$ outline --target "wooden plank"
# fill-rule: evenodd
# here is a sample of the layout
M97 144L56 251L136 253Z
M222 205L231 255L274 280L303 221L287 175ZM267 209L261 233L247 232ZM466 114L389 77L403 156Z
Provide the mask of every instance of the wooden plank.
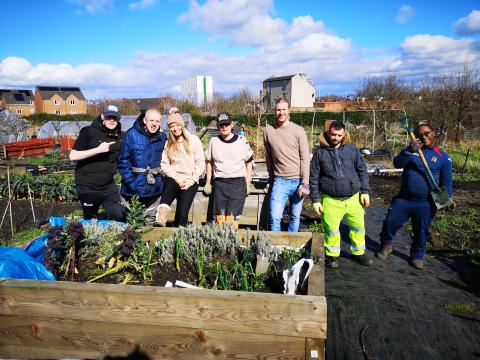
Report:
M274 245L283 246L289 246L295 248L299 248L305 245L312 237L312 232L284 232L262 231L264 233L269 237ZM144 227L142 230L142 236L144 240L153 242L170 235L178 229L172 227L160 228ZM239 229L238 231L240 238L244 239L248 231L244 229ZM258 231L252 230L248 230L249 236L257 236Z
M241 334L212 330L178 327L167 327L162 324L140 326L133 324L123 324L94 321L81 321L50 318L0 316L0 356L7 357L19 356L23 357L44 358L72 357L81 358L100 358L106 356L127 356L138 346L144 354L151 358L183 359L187 357L194 359L231 359L235 358L248 359L266 358L271 359L303 359L305 352L305 339L286 336L255 334ZM28 351L33 348L35 352Z
M243 212L240 221L240 225L249 225L257 227L259 224L259 215L265 196L264 190L253 190L251 194L246 198ZM203 188L199 188L192 203L189 213L189 221L195 224L203 224L207 222L209 197L206 197L202 194ZM171 211L167 218L169 222L173 222L176 208L176 200L171 205Z
M324 246L323 235L320 233L312 233L312 243L311 254L314 261L314 266L310 274L308 282L308 295L319 296L325 296L325 284L324 261Z
M308 338L306 339L305 340L305 359L308 360L321 360L325 358L325 340L323 339L316 339Z
M164 326L198 328L207 330L230 331L242 333L259 333L297 337L325 338L327 311L325 298L317 296L286 296L282 294L255 293L224 291L168 288L109 284L94 284L2 279L0 283L0 315L34 316L93 321L97 320L120 323L155 325L160 323Z

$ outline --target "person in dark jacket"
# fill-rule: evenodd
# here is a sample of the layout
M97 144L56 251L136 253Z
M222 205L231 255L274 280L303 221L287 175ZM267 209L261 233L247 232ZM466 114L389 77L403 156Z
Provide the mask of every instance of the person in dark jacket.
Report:
M137 196L142 204L145 206L145 225L150 226L155 222L156 212L160 202L160 196L163 190L163 179L160 168L162 153L166 143L167 137L161 130L161 115L159 111L155 109L150 109L138 117L132 128L127 131L118 159L118 170L122 177L121 188L120 192L127 206L133 196Z
M407 148L403 149L394 159L394 167L403 169L402 179L400 191L392 200L380 234L381 248L375 256L382 260L386 259L393 250L392 244L396 233L407 220L411 218L413 237L410 252L411 257L410 263L414 268L423 269L426 244L429 234L429 229L436 211L436 207L429 193L435 188L427 176L427 171L420 158L418 151L421 148L429 167L438 186L446 189L450 197L452 196L452 162L447 153L440 149L436 143L436 135L431 126L427 124L421 124L415 130L417 140L412 140Z
M75 180L78 198L82 205L84 219L97 218L100 205L104 208L108 219L119 221L125 221L126 210L121 203L121 198L117 187L114 181L114 176L117 172L116 161L123 139L120 121L121 116L119 107L115 105L106 105L101 115L89 126L82 128L78 137L69 155L70 160L76 160Z
M352 258L361 265L370 266L373 262L365 255L365 234L364 207L368 208L370 203L368 194L370 190L366 165L359 151L355 145L349 143L349 135L343 123L336 121L330 125L330 129L319 136L320 146L313 154L310 171L310 194L314 208L318 215L322 217L322 223L325 235L325 243L326 265L336 269L339 265L338 258L340 254L340 245L341 237L339 228L341 220L345 217L350 228Z

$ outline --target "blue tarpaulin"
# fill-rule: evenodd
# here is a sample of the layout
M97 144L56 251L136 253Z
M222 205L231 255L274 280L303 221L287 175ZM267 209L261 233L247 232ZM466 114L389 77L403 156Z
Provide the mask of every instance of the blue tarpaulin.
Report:
M50 271L43 263L45 258L44 249L48 240L48 232L34 240L24 249L13 247L8 247L0 246L0 278L13 278L22 279L45 280L56 280L54 275ZM62 217L50 217L49 222L50 226L65 226L65 219ZM80 222L84 225L90 224L94 221L100 226L108 226L113 221L105 220L81 220ZM123 226L124 223L117 223Z

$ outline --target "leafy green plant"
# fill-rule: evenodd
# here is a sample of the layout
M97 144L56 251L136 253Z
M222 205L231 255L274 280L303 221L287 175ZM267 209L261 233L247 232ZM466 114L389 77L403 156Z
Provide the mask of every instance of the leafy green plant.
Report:
M128 226L134 230L136 230L143 226L146 216L144 212L145 208L145 205L141 203L137 196L133 196L130 201L129 206L129 211L127 217L127 222Z
M281 256L287 263L288 267L292 266L296 263L303 257L304 257L306 250L303 248L299 250L298 250L291 248L284 248L281 254Z
M182 254L182 250L183 240L181 237L176 237L175 242L175 256L176 262L175 260L175 265L178 271L180 271L180 259Z
M322 223L320 222L315 221L308 226L308 230L311 232L317 232L322 233L324 232Z
M77 200L76 189L73 176L69 174L61 173L56 173L47 175L35 176L29 173L12 172L10 175L11 192L14 199L27 199L30 197L29 190L30 188L32 197L35 198L45 200L72 201ZM8 180L6 176L0 177L0 196L4 197L8 197Z

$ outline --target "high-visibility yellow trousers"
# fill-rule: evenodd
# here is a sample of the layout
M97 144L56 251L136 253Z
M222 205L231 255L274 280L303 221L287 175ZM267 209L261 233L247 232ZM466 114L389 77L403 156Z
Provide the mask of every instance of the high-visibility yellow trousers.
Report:
M325 254L328 256L338 257L340 253L341 234L339 229L341 220L345 217L350 229L349 233L351 241L351 253L354 255L362 255L365 251L365 219L364 221L365 212L360 202L359 192L346 200L341 200L322 194L323 209L322 222L325 238Z

